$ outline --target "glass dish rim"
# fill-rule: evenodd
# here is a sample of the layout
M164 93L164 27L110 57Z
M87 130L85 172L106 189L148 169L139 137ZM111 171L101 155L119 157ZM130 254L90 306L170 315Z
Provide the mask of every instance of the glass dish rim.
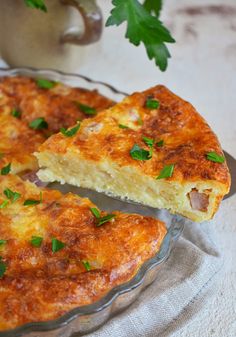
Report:
M147 273L152 269L163 263L168 258L173 245L173 244L182 233L184 227L184 223L179 215L173 216L171 225L162 243L160 250L151 258L146 261L142 265L132 279L111 289L108 293L99 300L91 304L74 308L58 318L52 320L37 322L30 322L12 329L0 331L0 337L11 337L36 332L50 331L62 328L79 316L90 315L97 313L108 307L121 295L139 287L143 282ZM115 94L126 96L127 94L117 89L111 85L101 81L97 81L83 75L69 73L52 69L37 69L30 67L4 68L0 67L1 76L9 76L18 75L35 77L38 75L43 75L50 79L50 74L56 76L77 78L93 84L103 86L110 90Z

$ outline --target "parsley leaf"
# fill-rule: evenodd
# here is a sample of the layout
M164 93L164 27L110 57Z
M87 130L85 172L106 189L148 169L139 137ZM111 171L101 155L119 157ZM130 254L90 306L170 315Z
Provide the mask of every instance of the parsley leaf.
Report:
M6 271L7 267L5 263L1 261L2 259L2 257L0 257L0 278L2 278Z
M54 87L57 83L53 81L51 81L44 79L37 79L36 82L37 86L42 89L50 89Z
M100 213L98 209L96 208L90 208L90 210L94 216L98 219L100 218Z
M144 142L148 145L150 149L149 154L149 158L152 158L153 150L153 145L154 147L155 140L147 137L143 136L143 138L142 138Z
M138 160L149 160L151 158L150 155L150 151L148 151L139 147L139 145L135 144L131 150L130 149L130 154L133 159Z
M145 103L145 107L147 107L149 109L158 109L160 104L159 105L159 101L155 99L147 99Z
M34 236L32 236L30 243L35 247L40 247L42 243L43 239L42 237Z
M54 253L64 248L65 247L65 243L64 243L60 241L55 238L52 238L52 252Z
M76 126L70 129L61 128L60 131L63 135L67 137L71 137L75 135L78 131L80 127L80 123L79 122Z
M96 208L90 208L90 210L97 220L96 226L98 227L114 218L117 215L113 214L108 214L105 216L101 217L99 210Z
M164 140L161 140L159 141L155 144L159 147L163 147L164 145Z
M82 261L83 264L86 270L86 271L90 271L91 269L90 263L87 261Z
M37 118L29 123L29 127L35 130L46 129L48 128L48 124L45 120L44 117L41 117Z
M17 110L18 109L13 109L11 113L13 117L18 118L22 117L21 116L21 111Z
M47 8L44 2L44 0L24 0L25 4L29 7L31 8L35 8L41 10L45 12L47 12Z
M173 38L167 28L165 28L160 20L150 14L146 8L137 0L112 0L114 7L111 12L111 15L106 22L106 26L119 25L126 21L127 21L126 39L127 37L130 42L136 46L139 46L142 41L145 46L147 54L150 60L155 58L155 63L162 71L166 70L168 61L170 54L165 44L166 43L172 43L176 41Z
M156 179L159 179L168 178L172 176L174 171L174 164L172 164L168 165L164 166L164 167L161 171L159 175Z
M9 203L9 201L8 200L4 200L0 205L0 209L2 209L6 207Z
M26 199L28 200L25 200L23 205L26 206L36 205L40 204L40 200L30 199Z
M17 192L14 192L8 188L7 187L4 191L5 196L13 202L17 201L21 196L21 194Z
M103 217L100 217L98 220L98 221L96 225L98 227L104 224L104 223L108 222L116 216L115 214L109 214Z
M7 240L5 240L1 239L0 242L0 246L1 246L7 243Z
M155 140L144 136L142 138L145 143L150 147L153 147Z
M11 167L11 163L9 163L9 164L2 168L1 171L1 175L6 175L10 173Z
M121 124L118 124L119 128L124 129L129 129L129 127L125 125Z
M224 163L225 159L223 156L219 155L215 152L211 151L213 152L208 152L207 155L207 159L214 162L219 163Z
M148 12L152 13L153 12L156 16L157 17L161 16L160 15L160 14L162 7L162 0L145 0L144 5L144 6Z
M89 106L76 101L75 103L80 110L87 115L95 115L97 114L97 110L94 108Z

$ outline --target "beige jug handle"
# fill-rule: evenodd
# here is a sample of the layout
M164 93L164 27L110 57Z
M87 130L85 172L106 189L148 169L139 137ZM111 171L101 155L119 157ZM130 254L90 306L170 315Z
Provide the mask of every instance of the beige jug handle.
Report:
M80 45L85 45L93 43L99 40L101 36L103 23L101 10L97 5L95 0L60 0L63 5L72 6L76 8L81 14L84 21L84 32L82 33L79 32L79 28L77 29L72 28L71 30L69 29L62 35L61 40L62 43L68 43Z

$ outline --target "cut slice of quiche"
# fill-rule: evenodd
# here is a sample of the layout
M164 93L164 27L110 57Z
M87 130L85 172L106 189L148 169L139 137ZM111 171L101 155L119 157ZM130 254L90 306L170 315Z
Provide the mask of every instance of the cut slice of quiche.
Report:
M11 164L11 173L21 174L25 172L38 169L37 161L33 155L37 149L39 144L43 143L48 136L59 131L62 127L66 128L73 125L78 120L93 116L99 111L111 106L113 102L96 91L92 91L80 88L74 88L58 83L44 79L35 79L17 76L15 77L6 77L0 78L0 123L1 127L0 132L0 169Z
M135 214L126 214L118 212L106 213L99 210L88 200L71 193L63 195L58 191L38 188L32 183L22 181L18 176L8 175L0 177L0 314L0 330L11 329L26 323L52 320L79 306L91 304L100 299L113 288L130 280L137 272L142 264L158 252L167 231L164 223L156 219Z
M40 148L40 152L36 154L41 168L38 175L44 181L58 181L92 189L125 199L127 199L156 208L168 208L171 212L181 214L195 221L200 221L211 219L218 208L223 196L228 193L230 185L230 176L222 150L216 136L204 120L196 111L192 105L175 95L163 86L159 85L141 93L135 93L120 103L89 120L84 120L76 131L69 134L62 132L50 137Z

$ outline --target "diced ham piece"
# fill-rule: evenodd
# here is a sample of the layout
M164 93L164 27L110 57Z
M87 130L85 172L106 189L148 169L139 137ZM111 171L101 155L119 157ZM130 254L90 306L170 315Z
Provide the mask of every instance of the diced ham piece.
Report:
M204 212L206 212L209 204L209 197L207 194L198 192L196 189L193 189L189 194L190 203L192 208L192 209Z

